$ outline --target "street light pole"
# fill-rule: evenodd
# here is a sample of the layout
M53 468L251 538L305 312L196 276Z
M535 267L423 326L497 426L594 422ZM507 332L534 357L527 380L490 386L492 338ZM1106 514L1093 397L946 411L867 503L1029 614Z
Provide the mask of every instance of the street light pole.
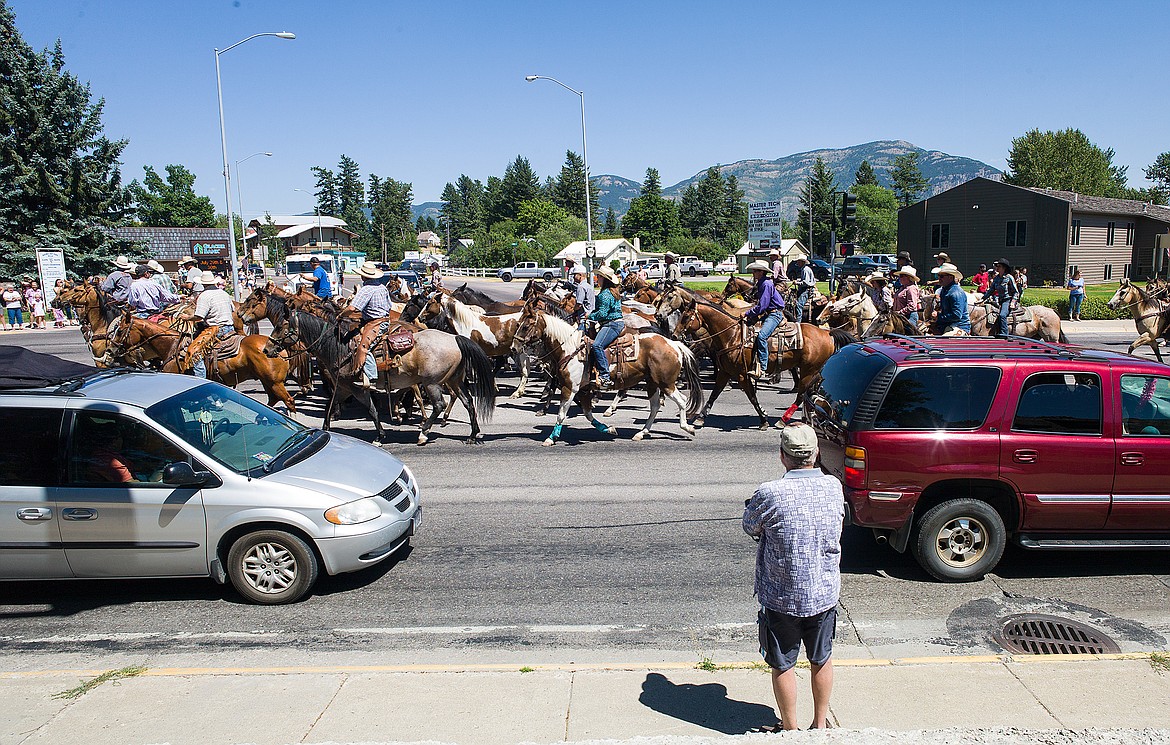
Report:
M269 152L261 151L248 156L242 160L235 161L235 169L237 184L237 196L239 212L241 219L243 235L241 237L242 253L246 251L246 224L243 219L244 215L242 204L242 184L239 173L239 168L240 164L254 157L261 155L271 157L273 153Z
M527 75L524 80L531 82L542 79L551 81L580 97L581 110L582 140L583 151L582 155L585 174L585 197L587 232L587 246L592 244L591 197L587 151L586 119L585 112L584 92L575 89L552 77L536 75ZM592 271L592 257L588 261L590 273Z
M223 49L214 48L216 70L223 165L223 171L225 186L225 200L229 233L229 245L233 292L234 297L238 301L242 300L238 274L238 264L235 252L235 242L234 226L230 196L230 185L229 162L226 145L226 132L224 115L220 66L220 55L250 40L264 36L269 36L285 39L296 39L295 34L288 32L265 32L250 36Z

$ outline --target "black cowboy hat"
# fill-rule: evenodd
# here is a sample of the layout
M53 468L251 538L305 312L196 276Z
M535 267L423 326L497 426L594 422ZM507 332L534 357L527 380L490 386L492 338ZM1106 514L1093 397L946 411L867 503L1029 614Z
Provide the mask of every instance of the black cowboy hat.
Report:
M1006 258L999 258L992 263L995 265L1002 265L1006 271L1012 271L1012 266Z

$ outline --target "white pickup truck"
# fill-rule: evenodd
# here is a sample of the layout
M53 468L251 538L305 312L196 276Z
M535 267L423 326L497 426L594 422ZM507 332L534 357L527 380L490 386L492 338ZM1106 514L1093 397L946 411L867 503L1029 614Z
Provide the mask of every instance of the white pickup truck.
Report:
M681 273L693 277L700 275L704 276L708 276L713 272L714 268L711 262L703 261L696 256L683 256L678 259Z
M560 269L554 268L540 267L537 262L521 262L512 267L505 267L497 270L496 276L505 282L510 282L513 278L524 279L540 278L546 281L552 281L560 276Z

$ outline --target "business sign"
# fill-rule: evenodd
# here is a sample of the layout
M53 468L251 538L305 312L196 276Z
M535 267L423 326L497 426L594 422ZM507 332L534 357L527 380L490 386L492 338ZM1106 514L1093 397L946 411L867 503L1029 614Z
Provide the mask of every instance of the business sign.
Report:
M46 305L52 302L55 297L55 286L57 279L67 279L65 262L63 252L59 249L37 249L36 253L39 278Z
M228 244L226 240L190 240L188 254L197 260L200 268L222 276L226 278L231 276L231 266L228 251Z
M759 249L767 249L771 247L780 248L782 237L782 218L780 201L768 201L749 204L748 215L748 240Z
M414 260L421 259L421 255L419 251L404 251L404 260L416 259Z

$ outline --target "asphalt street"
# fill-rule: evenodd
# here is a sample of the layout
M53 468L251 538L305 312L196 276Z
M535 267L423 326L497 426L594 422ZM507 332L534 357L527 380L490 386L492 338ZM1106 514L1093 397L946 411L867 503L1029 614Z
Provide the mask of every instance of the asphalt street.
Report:
M535 416L536 398L508 399L516 379L510 374L500 377L501 397L483 445L466 446L467 422L459 407L430 445L417 447L417 427L390 428L388 448L411 466L422 483L425 518L411 549L394 561L358 574L322 578L310 598L289 607L244 605L231 589L202 579L10 583L0 586L0 656L32 651L69 653L224 650L344 651L439 659L459 656L486 659L523 652L551 656L693 654L698 657L754 653L756 607L751 590L755 545L739 527L743 503L758 483L780 476L777 430L758 431L747 399L736 389L725 392L696 438L681 432L671 404L665 404L650 440L631 442L647 411L645 396L634 394L610 420L620 434L615 438L591 430L580 415L569 420L561 445L541 448L553 418ZM843 590L837 642L857 649L854 656L1000 651L989 637L997 617L1027 609L1089 620L1111 630L1123 651L1162 649L1170 632L1170 553L1134 552L1036 553L1010 548L997 571L979 583L943 584L931 580L910 557L877 545L865 529L846 528L843 549ZM87 362L77 330L0 334L0 344L18 344ZM1073 342L1124 351L1133 334L1115 324L1102 332L1083 325L1066 328ZM760 399L773 421L793 402L793 394L769 388ZM370 440L372 428L351 407L336 430ZM522 284L472 280L468 283L503 299L519 295ZM309 422L321 412L319 398L302 403Z

